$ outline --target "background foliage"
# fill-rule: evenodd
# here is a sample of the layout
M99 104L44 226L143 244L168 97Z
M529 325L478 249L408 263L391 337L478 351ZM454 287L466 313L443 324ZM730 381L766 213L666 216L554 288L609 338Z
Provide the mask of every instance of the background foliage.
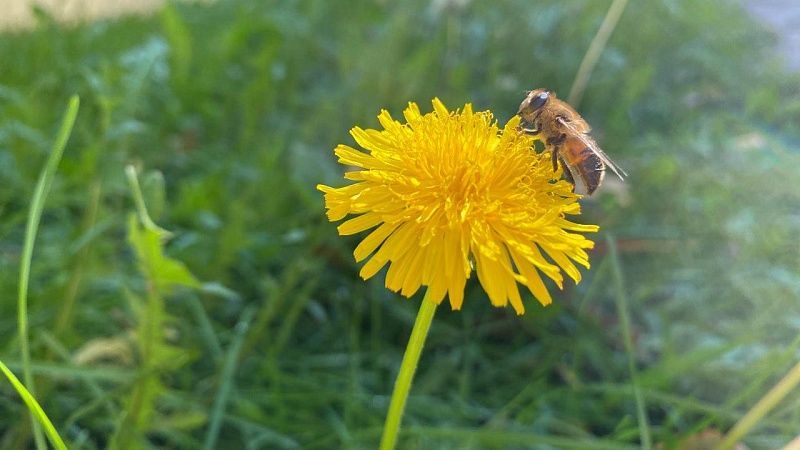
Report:
M364 284L350 253L356 240L339 238L325 218L316 183L342 184L331 150L338 143L353 143L347 132L354 125L375 128L380 107L398 114L409 100L424 106L436 95L453 109L471 101L478 110L492 109L502 123L515 112L526 88L549 87L566 96L576 70L609 4L605 1L416 2L229 1L208 5L169 5L153 16L65 27L41 15L35 31L5 32L0 43L0 297L0 359L19 370L15 295L27 211L35 184L70 94L81 95L81 112L46 204L33 261L29 315L38 399L71 448L362 448L376 445L392 385L419 299L405 300L383 289L381 276ZM682 439L709 428L728 429L798 358L800 319L800 180L795 173L799 163L800 75L785 73L772 50L774 38L747 16L737 2L660 0L630 3L601 58L580 107L606 150L632 175L623 186L610 180L605 191L586 203L583 221L603 227L584 282L556 294L556 304L542 309L528 296L526 316L490 307L478 285L470 283L463 312L439 310L409 402L401 445L405 448L638 448L643 435L635 414L634 385L643 393L651 436L666 448L679 448ZM800 396L792 393L745 440L752 449L784 446L800 428ZM0 448L31 446L27 412L9 385L0 386ZM137 224L125 164L137 165L146 205L156 223L175 234L163 249L158 234ZM635 353L625 352L618 305L630 315ZM634 358L637 376L629 371L628 357Z

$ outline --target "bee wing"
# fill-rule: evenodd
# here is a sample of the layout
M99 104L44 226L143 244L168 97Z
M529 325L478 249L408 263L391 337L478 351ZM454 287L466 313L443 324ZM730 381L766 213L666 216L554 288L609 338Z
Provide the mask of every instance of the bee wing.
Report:
M560 117L557 119L560 124L572 131L574 135L579 139L587 146L593 150L605 165L609 167L620 179L624 179L628 174L608 157L594 140L585 133L580 131L571 123Z

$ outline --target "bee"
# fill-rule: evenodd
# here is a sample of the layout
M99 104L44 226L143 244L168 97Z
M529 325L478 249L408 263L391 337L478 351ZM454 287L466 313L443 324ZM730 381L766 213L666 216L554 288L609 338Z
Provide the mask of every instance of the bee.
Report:
M589 135L591 127L569 104L557 98L554 92L544 89L536 89L529 92L526 98L521 103L517 114L521 117L520 128L525 133L541 136L552 155L553 170L557 172L559 160L565 169L564 176L575 186L575 179L579 180L588 195L594 193L604 179L606 168L610 168L621 180L628 175L606 155Z

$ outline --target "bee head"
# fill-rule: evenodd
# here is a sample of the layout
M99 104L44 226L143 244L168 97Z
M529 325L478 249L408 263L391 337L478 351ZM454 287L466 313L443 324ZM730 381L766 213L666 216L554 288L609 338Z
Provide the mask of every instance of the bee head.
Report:
M544 89L536 89L529 92L525 99L521 103L517 114L522 118L522 128L535 128L534 123L536 116L538 116L537 112L547 104L551 97L555 96L551 91Z
M537 89L530 92L526 100L529 102L529 108L533 110L537 110L543 107L547 103L551 96L551 91L544 89Z
M528 114L532 114L546 105L550 98L554 96L551 91L544 89L534 89L536 90L529 91L526 97L520 105L518 115L525 117Z

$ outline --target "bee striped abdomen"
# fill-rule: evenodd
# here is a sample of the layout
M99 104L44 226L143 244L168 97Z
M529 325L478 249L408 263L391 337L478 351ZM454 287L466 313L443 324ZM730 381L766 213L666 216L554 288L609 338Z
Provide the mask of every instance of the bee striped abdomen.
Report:
M585 186L587 192L590 196L597 189L602 182L605 172L605 165L595 150L580 139L574 138L568 138L564 143L560 152L562 156L566 161L568 165L577 169L571 172L579 177Z

